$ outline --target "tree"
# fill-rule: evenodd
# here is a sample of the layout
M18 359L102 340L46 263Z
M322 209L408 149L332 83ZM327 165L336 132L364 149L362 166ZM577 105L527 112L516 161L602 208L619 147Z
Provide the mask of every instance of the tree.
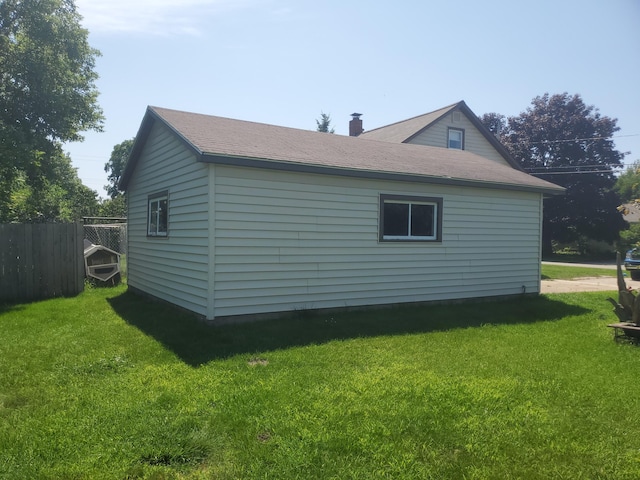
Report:
M105 164L104 169L108 174L108 179L109 185L104 187L112 200L123 194L122 193L118 186L120 179L132 149L134 143L134 139L130 139L122 142L113 148L109 161Z
M618 129L617 120L601 115L595 107L585 105L580 95L559 94L551 95L547 94L533 99L529 108L518 116L508 118L499 136L502 143L527 172L566 188L566 194L546 199L544 207L543 232L543 256L551 254L553 243L575 243L587 239L611 242L617 240L620 231L626 227L626 223L618 211L619 198L613 188L616 180L613 169L621 166L624 154L615 149L612 137Z
M127 217L126 195L119 195L114 198L111 198L104 201L101 203L99 211L99 216L106 217Z
M56 154L50 155L44 165L33 172L20 172L15 179L10 198L10 203L8 211L9 217L6 221L73 221L85 216L93 216L97 214L99 206L96 192L82 184L68 156L60 151Z
M640 199L640 159L638 159L623 172L618 178L615 185L615 189L618 193L622 202L627 203L633 202Z
M332 134L335 133L335 129L330 127L331 120L330 115L325 113L321 112L320 120L316 119L317 127L317 132L330 133Z
M81 19L72 0L2 0L0 7L0 221L12 221L23 216L15 214L18 207L15 202L28 197L35 207L26 209L24 213L46 210L35 206L39 199L41 208L61 185L56 183L56 177L48 177L62 161L61 146L62 142L83 140L80 132L87 130L101 130L103 117L97 102L95 59L100 53L88 45L88 32L79 25Z
M617 208L624 215L631 213L640 212L640 160L636 160L633 164L629 166L618 178L615 185L615 189L620 197L620 201L624 203ZM625 252L631 248L640 246L640 223L630 223L628 230L620 232L620 240L618 243L618 248L620 252Z
M507 121L505 116L500 114L494 113L488 113L484 114L479 118L482 124L492 133L497 137L499 137L505 129L507 125Z

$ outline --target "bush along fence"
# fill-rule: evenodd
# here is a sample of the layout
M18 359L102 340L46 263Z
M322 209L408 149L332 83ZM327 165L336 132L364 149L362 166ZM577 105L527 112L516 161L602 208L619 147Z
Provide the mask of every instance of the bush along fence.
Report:
M73 296L83 291L84 283L83 229L82 223L48 223L44 224L0 224L0 302L28 301L61 296Z

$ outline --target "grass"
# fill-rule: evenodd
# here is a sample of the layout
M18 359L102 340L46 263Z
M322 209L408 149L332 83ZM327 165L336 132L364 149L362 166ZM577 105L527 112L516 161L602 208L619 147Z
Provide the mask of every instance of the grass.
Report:
M0 478L59 479L236 479L464 478L468 479L569 478L635 479L640 477L640 424L637 373L640 368L640 350L635 346L614 342L606 324L615 320L605 292L519 298L505 302L402 308L327 316L305 313L299 318L215 328L205 327L187 315L137 297L123 286L88 290L79 297L0 307Z
M541 269L541 278L544 280L548 280L563 279L568 280L577 278L592 277L602 277L600 276L612 277L616 277L616 270L607 268L601 268L579 267L548 264L542 264Z

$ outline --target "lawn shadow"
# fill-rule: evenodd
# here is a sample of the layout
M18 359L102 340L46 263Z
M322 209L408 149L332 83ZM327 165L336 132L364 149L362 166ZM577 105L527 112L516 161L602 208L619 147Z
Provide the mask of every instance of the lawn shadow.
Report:
M231 356L324 343L334 340L340 340L387 335L399 335L449 330L487 325L529 323L558 320L567 316L586 314L589 309L564 303L544 296L534 297L521 297L504 301L393 307L372 310L344 311L332 314L321 314L307 311L285 318L222 326L209 326L188 313L158 302L153 302L130 291L107 300L122 319L158 341L177 355L186 363L192 366L198 366L213 360L227 358Z
M20 303L0 303L0 314L16 311L21 311L25 309L26 307L24 304Z

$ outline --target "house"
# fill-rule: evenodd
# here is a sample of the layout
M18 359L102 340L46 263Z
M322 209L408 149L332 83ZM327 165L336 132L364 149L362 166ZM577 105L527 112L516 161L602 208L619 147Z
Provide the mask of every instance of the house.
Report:
M456 103L432 112L362 133L360 137L374 140L449 148L454 148L469 151L520 170L520 165L514 160L505 148L482 124L478 118L463 101Z
M631 224L640 223L640 211L637 203L624 203L621 210L624 220Z
M498 146L484 155L464 149L402 143L401 135L376 140L375 130L359 136L341 136L159 108L148 107L120 182L128 197L128 288L182 307L212 321L221 322L298 310L354 307L505 296L540 292L540 251L543 196L563 193L562 188L524 173L503 156ZM463 123L465 148L480 135Z

